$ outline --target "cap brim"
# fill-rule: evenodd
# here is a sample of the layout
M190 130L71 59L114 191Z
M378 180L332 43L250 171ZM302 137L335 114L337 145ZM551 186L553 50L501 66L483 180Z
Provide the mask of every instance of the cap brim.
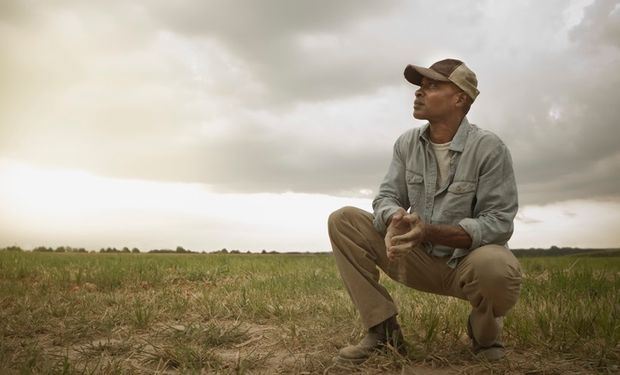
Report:
M418 66L412 65L408 65L405 69L404 74L406 80L415 85L420 86L423 77L438 81L442 81L446 82L450 81L448 78L433 70L426 68Z

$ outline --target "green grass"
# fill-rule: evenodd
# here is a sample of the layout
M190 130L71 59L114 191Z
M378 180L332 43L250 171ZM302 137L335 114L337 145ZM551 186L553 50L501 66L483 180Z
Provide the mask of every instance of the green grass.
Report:
M341 347L360 338L364 332L329 255L189 254L105 254L5 252L0 252L0 373L52 373L79 374L195 372L236 373L347 373L351 370L334 367L331 359ZM383 282L397 302L410 353L406 358L393 355L373 357L363 368L371 372L407 372L406 368L435 368L466 373L488 370L497 373L611 373L620 371L620 257L592 258L584 257L520 258L525 274L521 300L505 320L504 336L510 355L498 364L480 364L473 359L465 338L465 323L469 310L467 302L414 291L385 278Z

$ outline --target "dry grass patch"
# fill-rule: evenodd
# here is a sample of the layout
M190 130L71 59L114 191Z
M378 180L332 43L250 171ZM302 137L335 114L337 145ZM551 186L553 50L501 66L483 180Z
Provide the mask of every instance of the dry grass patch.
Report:
M364 334L357 315L343 287L330 256L316 255L56 254L0 252L0 373L130 374L177 373L267 374L271 373L346 374L353 372L376 374L451 374L525 374L617 373L620 354L620 258L553 258L521 259L527 275L521 300L504 322L508 357L495 364L482 363L472 358L465 332L465 323L469 310L467 302L417 292L386 279L384 283L396 300L409 351L406 357L393 353L373 356L365 365L353 368L334 365L332 359L340 348L361 338Z

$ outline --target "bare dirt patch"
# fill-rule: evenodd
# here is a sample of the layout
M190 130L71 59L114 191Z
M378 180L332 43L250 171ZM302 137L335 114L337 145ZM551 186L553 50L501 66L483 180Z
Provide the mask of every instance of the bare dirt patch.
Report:
M331 344L332 350L319 347L313 348L295 344L290 331L280 326L225 320L201 323L183 324L175 321L155 324L152 328L140 334L130 334L120 329L109 337L96 338L73 345L69 350L60 348L42 334L40 341L50 358L65 358L74 363L84 363L84 368L97 369L85 364L94 363L100 369L121 369L140 374L152 373L171 374L191 372L197 370L201 373L258 374L395 374L441 375L454 374L579 374L597 373L580 367L575 367L575 363L557 358L543 358L538 354L508 349L506 358L496 363L484 363L474 359L464 343L462 350L448 355L440 352L419 357L415 352L404 358L394 353L378 354L370 358L367 363L359 366L348 366L334 363L333 359L338 349Z

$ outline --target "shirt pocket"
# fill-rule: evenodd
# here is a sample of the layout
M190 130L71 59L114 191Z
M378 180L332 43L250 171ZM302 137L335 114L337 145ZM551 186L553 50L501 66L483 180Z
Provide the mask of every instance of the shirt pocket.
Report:
M446 199L444 205L445 209L444 212L447 217L454 219L461 219L467 217L472 217L473 213L473 209L477 186L476 183L467 181L454 181L448 188Z
M424 189L424 179L422 175L406 169L406 176L408 197L410 205L414 210L419 206L420 202Z

